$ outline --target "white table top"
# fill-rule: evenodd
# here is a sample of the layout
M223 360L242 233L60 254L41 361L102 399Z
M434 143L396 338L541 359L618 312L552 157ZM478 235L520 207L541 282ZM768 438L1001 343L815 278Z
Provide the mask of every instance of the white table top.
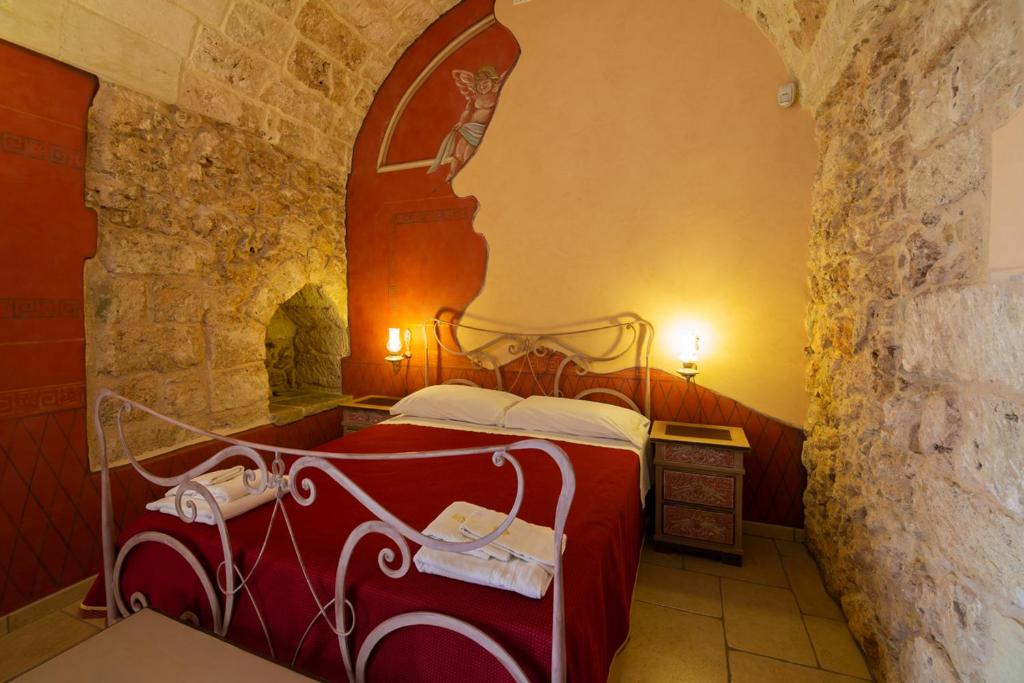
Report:
M21 682L68 681L106 683L147 681L152 682L247 681L307 681L311 680L291 670L245 651L231 644L146 608L115 624L76 646L32 669L14 680Z

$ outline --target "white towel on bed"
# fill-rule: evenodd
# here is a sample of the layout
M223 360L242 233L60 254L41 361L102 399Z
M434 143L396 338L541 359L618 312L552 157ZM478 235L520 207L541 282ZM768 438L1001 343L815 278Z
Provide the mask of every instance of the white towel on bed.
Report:
M254 495L248 494L225 503L217 503L222 516L225 521L238 516L275 499L278 489L274 487L269 487L262 493ZM191 496L183 496L182 504L186 515L189 513L185 507L187 500L195 503L198 512L196 522L211 525L216 523L213 513L209 505L204 499ZM178 517L174 496L168 496L146 504L146 509L172 515Z
M414 556L414 563L418 571L467 582L512 591L527 597L538 599L544 596L552 580L551 574L540 565L515 558L505 561L475 557L468 554L433 550L422 546Z
M456 501L450 505L441 513L423 530L423 534L434 539L451 542L467 542L475 539L460 532L460 526L470 515L479 510L484 509L476 505L462 501ZM475 550L465 553L481 559L493 558L500 561L508 561L511 556L509 552L497 547L492 543Z
M217 501L221 503L229 502L248 494L243 479L244 468L240 465L222 470L212 471L194 478L192 481L205 486ZM176 486L165 492L164 497L172 497L176 495L178 487ZM260 473L256 471L256 477L254 487L258 488L262 478ZM200 498L199 494L189 490L185 495Z
M509 552L514 556L528 562L535 562L544 565L550 572L554 565L554 529L529 523L517 518L509 527L493 544ZM494 531L506 518L507 514L479 507L474 513L469 516L459 529L470 538L480 538ZM563 533L561 549L564 554L567 538Z

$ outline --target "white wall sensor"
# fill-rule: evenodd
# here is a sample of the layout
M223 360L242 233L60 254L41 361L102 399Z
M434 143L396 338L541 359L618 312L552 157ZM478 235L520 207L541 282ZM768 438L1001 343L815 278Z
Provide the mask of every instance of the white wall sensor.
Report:
M789 108L796 102L796 82L791 82L779 87L777 97L778 105L783 108Z

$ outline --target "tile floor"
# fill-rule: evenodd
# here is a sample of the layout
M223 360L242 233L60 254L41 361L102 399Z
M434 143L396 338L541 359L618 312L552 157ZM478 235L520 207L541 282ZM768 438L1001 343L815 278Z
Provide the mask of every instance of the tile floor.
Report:
M860 651L850 634L840 609L825 591L816 566L802 542L746 535L744 539L745 559L741 568L701 557L660 552L644 547L635 593L629 642L614 662L610 682L652 682L691 681L697 683L834 683L872 680Z
M644 550L634 597L630 640L613 665L610 680L620 682L650 682L691 681L697 683L833 683L871 680L861 654L849 633L841 612L824 590L815 565L802 543L748 535L744 539L746 554L744 567L735 567L699 557ZM0 637L0 680L6 681L97 633L102 627L102 620L78 618L77 606L81 596L61 593L67 604Z

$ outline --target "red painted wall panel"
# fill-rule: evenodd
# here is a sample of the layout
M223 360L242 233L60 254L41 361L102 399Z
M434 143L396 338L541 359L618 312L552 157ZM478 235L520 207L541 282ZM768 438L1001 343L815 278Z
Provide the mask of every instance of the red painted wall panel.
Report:
M407 50L379 91L357 139L348 187L347 224L349 311L352 353L348 363L382 362L387 326L409 327L433 317L439 308L462 310L481 288L486 262L486 243L471 227L476 205L474 198L457 199L446 179L446 166L430 174L425 167L378 173L378 156L392 116L406 92L436 56L493 10L493 0L471 0L461 3L432 26ZM474 71L489 63L501 74L511 68L518 55L518 45L507 30L496 24L478 34L441 63L422 83L396 124L386 162L401 163L434 158L441 143L467 106L450 73L455 68ZM362 391L363 387L346 384L346 391Z
M87 467L85 447L84 378L83 263L96 249L96 216L84 207L84 165L87 113L97 81L90 75L0 40L0 189L0 528L0 614L87 576L95 568L79 562L72 549L84 546L90 523L79 509L90 496L82 491L81 471Z

